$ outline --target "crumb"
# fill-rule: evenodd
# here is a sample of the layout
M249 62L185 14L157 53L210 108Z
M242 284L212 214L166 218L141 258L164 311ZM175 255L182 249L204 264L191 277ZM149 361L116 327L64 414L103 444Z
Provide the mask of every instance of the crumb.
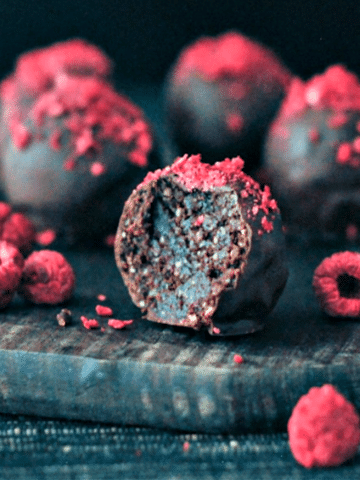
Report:
M85 316L82 315L80 318L81 322L82 320L83 326L87 329L92 329L99 328L100 325L96 319L89 319Z
M57 321L59 325L59 326L64 327L71 324L72 322L73 317L72 316L72 312L68 309L62 309L56 316Z
M90 171L93 176L99 176L105 173L106 169L104 165L100 162L93 162L90 168Z
M55 230L53 229L46 229L36 234L36 242L40 245L46 247L48 246L55 241L57 235Z
M128 325L132 324L133 322L133 320L123 320L113 319L109 319L108 321L108 325L113 328L116 329L122 329Z
M184 452L188 452L190 448L190 443L187 441L186 440L183 444L183 450Z
M96 305L95 309L97 314L101 316L108 317L112 316L113 314L113 310L109 307L102 305Z
M101 301L106 301L107 298L106 295L102 294L99 294L97 297L98 300Z
M238 364L244 363L243 362L244 360L242 356L238 354L234 354L233 359L234 362Z
M111 248L114 247L115 239L115 234L110 234L105 237L104 242L105 245Z

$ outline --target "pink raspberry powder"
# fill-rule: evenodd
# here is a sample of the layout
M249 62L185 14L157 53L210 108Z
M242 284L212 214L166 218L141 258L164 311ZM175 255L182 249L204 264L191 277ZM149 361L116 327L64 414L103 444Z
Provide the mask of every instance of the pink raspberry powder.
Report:
M296 460L306 468L319 467L331 467L338 466L351 458L356 454L360 439L359 417L353 405L330 384L326 384L321 387L312 387L307 394L302 396L294 408L288 423L288 431L290 448Z
M22 280L20 285L19 292L23 297L35 304L45 304L54 305L62 303L70 299L73 294L75 286L75 275L72 268L63 255L58 252L50 250L34 251L26 260Z

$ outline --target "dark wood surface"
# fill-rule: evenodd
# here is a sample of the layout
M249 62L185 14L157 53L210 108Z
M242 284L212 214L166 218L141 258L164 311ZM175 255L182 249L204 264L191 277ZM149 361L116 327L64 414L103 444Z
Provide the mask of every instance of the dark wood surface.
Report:
M56 315L62 307L33 307L18 298L1 314L0 333L0 412L138 425L202 432L260 432L285 430L288 417L298 398L312 386L329 382L335 384L360 410L359 375L360 371L359 350L360 328L356 321L335 321L322 315L312 292L311 283L313 270L322 259L332 252L328 249L298 249L293 247L289 249L290 277L284 293L262 332L242 337L214 338L207 333L161 325L141 320L139 311L132 305L114 262L112 251L86 252L69 251L64 253L73 265L77 276L77 286L74 298L66 305L73 311L74 323L67 327L57 326ZM99 320L105 330L86 330L79 319L81 315L96 319L95 307L99 293L107 295L105 304L112 307L116 318L135 320L133 324L122 330L117 331L107 326L107 319ZM245 361L240 365L233 362L234 353L242 355Z

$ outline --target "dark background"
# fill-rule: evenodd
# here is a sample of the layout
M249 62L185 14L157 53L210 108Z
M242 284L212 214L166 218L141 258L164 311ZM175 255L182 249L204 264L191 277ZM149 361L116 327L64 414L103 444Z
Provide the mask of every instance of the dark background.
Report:
M122 79L139 82L158 82L162 80L167 70L183 46L203 34L211 35L235 28L267 45L276 51L293 72L305 78L315 73L321 72L330 64L340 62L360 75L360 2L352 0L276 0L221 0L217 2L209 0L87 0L83 1L73 0L53 1L49 0L0 0L0 77L12 70L15 59L23 51L73 37L82 37L102 47L115 62L117 76Z

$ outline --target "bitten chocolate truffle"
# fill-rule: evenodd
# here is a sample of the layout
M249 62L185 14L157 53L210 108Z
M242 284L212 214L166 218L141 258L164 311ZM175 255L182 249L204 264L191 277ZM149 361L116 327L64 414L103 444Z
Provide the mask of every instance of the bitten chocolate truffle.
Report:
M294 80L287 96L269 132L264 151L264 167L273 191L278 201L289 232L297 235L303 232L311 238L332 241L344 240L359 241L360 237L360 84L358 78L341 65L335 65L328 68L323 74L317 75L305 82L298 79Z
M279 210L267 187L262 190L257 182L243 172L244 161L238 157L211 165L201 162L200 155L192 156L185 155L164 169L149 173L126 201L120 220L115 242L115 254L117 265L134 303L141 308L145 318L152 321L197 329L204 327L213 335L232 335L250 333L262 328L266 316L275 305L285 285L288 273L285 261L285 250Z
M183 49L168 75L165 85L165 110L169 132L181 151L201 152L208 163L213 163L227 157L241 155L247 167L258 162L260 144L265 131L276 112L292 77L289 71L280 61L272 51L251 39L235 31L231 31L215 37L203 37Z
M79 241L83 244L92 239L98 239L110 233L115 233L123 202L148 171L159 167L158 158L154 150L154 139L152 129L142 111L126 97L117 93L109 83L95 76L72 76L65 73L56 77L53 87L39 96L23 120L14 120L9 139L3 146L2 169L5 197L15 207L26 212L38 228L53 228L59 237L63 236L69 244Z

